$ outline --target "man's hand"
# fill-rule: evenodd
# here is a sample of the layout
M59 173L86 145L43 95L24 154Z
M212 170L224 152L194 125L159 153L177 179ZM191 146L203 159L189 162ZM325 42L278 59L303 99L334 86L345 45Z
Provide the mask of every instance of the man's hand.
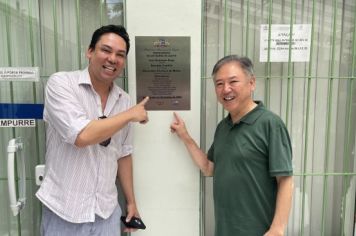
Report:
M174 112L174 121L171 123L170 128L172 133L176 133L179 137L179 138L183 139L187 137L189 135L184 122L176 112Z
M142 101L128 110L127 112L129 112L132 118L131 121L135 122L139 122L142 124L144 124L148 122L148 116L147 112L145 108L145 104L149 101L149 97L145 97Z
M209 160L208 159L206 154L201 150L197 144L190 135L187 130L184 122L177 113L174 112L174 119L170 126L171 131L172 133L176 133L181 140L185 145L190 155L197 166L198 166L205 176L212 176L214 171L214 163Z
M129 222L133 216L140 218L140 217L139 213L135 204L128 204L127 207L127 214L126 221ZM125 227L124 232L134 232L138 230L134 228L133 228L126 228Z

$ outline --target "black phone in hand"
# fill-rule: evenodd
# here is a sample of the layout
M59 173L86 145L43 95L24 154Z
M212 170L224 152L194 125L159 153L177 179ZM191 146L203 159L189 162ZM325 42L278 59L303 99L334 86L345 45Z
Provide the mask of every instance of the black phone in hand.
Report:
M121 220L126 227L130 228L141 229L145 229L146 227L142 220L140 218L136 217L132 217L130 221L128 222L126 222L126 217L128 216L121 216Z

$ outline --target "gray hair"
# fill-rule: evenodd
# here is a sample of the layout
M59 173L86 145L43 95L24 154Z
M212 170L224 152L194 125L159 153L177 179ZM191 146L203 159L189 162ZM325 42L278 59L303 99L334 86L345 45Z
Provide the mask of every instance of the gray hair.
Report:
M253 76L254 76L253 67L253 65L251 61L248 57L243 57L236 55L229 55L222 58L215 64L212 72L212 76L215 77L216 73L219 71L222 66L228 63L233 62L234 62L240 65L241 69L242 68L246 75Z

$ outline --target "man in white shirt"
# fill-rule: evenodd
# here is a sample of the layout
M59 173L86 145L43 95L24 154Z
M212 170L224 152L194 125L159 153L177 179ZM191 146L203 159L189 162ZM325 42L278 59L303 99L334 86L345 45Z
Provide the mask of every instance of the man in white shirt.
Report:
M120 235L120 217L122 212L118 202L118 197L115 179L119 178L126 200L127 222L134 216L139 217L139 213L136 205L133 188L132 167L132 122L145 123L149 120L144 106L148 102L148 97L135 106L131 105L130 96L114 83L124 68L130 45L129 36L124 27L115 25L108 25L100 28L95 31L86 54L89 61L88 67L82 71L60 72L53 74L48 81L46 88L44 118L46 125L47 138L46 165L45 177L41 186L36 195L43 204L43 214L40 233L44 236L51 235L77 235ZM128 228L124 231L131 232L136 229Z

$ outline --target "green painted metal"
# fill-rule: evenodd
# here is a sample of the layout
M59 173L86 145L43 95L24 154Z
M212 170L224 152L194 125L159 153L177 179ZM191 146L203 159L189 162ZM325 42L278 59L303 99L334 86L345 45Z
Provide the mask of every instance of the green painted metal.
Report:
M354 82L354 80L356 77L356 17L354 14L354 27L352 40L353 44L352 48L353 48L352 52L353 52L351 67L351 77L350 77L352 82ZM356 6L355 9L353 10L356 10Z
M351 163L351 159L350 154L351 150L350 145L350 141L348 140L352 140L351 125L352 127L352 110L353 92L352 94L354 80L352 79L348 81L347 100L347 104L348 110L347 108L345 127L346 132L344 146L343 164L343 168L344 172L348 172L350 171ZM351 181L351 177L349 176L345 176L343 180L343 188L342 203L342 207L341 211L342 213L341 218L342 222L341 227L341 235L345 234L344 229L345 231L345 223L346 215L345 217L346 209L346 199L348 186L349 186ZM353 47L351 48L355 48L356 43L355 40L355 31L354 29L353 36ZM354 60L356 52L353 49L353 53L352 60L353 60ZM355 61L353 61L352 65L354 65ZM356 21L356 16L355 18L354 16L355 20ZM355 24L356 27L356 22ZM342 49L342 44L341 47ZM351 67L354 68L356 67Z
M30 38L30 62L31 66L35 66L35 52L34 48L35 42L33 36L33 22L32 17L33 19L32 12L32 0L28 0L28 12L29 10L28 17L29 32ZM36 145L36 151L37 155L35 155L37 160L37 163L40 163L40 159L39 152L40 149L39 144L40 143L39 138L39 133L38 124L35 129ZM37 83L33 82L32 83L33 103L36 104L37 102L37 93L36 84Z
M294 79L302 79L300 80L306 79L306 77L311 79L312 80L326 80L330 79L330 77L318 76L312 76L306 75L308 76L299 77L301 76L290 76ZM348 80L355 79L356 77L356 76L352 75L353 76L345 76L337 77L338 80ZM279 76L270 76L271 81L272 80L277 79L281 79L281 77ZM258 76L257 74L256 79L261 80L263 80L267 77L263 76ZM204 79L212 79L212 77L210 76L205 76L201 78ZM309 62L309 67L311 71L311 68L312 62ZM313 43L311 44L311 48L312 50ZM313 39L313 35L312 33L312 37ZM313 32L313 27L312 30Z
M245 55L248 55L249 49L248 51L249 47L249 36L250 22L249 18L250 14L250 1L248 0L246 2L247 7L246 5L247 10L246 19L246 28L245 26L246 31L245 36L246 34L246 46Z
M325 215L327 200L327 194L326 196L327 188L327 176L329 176L328 174L324 173L323 186L322 206L321 221L321 226L320 233L321 231L321 236L324 235L325 225ZM316 4L315 0L313 0L312 22L312 26L311 45L311 50L310 48L311 53L310 54L308 74L308 81L310 81L310 77L312 70L312 62L313 62L312 58L312 54L314 47L314 36L315 29L314 31L315 24L316 8ZM327 168L328 164L326 163L324 166L324 171L327 172Z
M6 14L5 19L6 23L5 23L7 46L7 52L8 62L8 66L12 66L12 62L11 47L11 35L10 18L10 9L9 0L6 0L5 4L6 8Z
M6 29L7 49L8 65L10 68L13 64L12 59L11 46L12 48L11 39L11 22L10 18L11 18L9 6L10 6L8 0L6 2L6 8L7 8L5 20L6 20ZM10 92L10 102L13 103L14 101L14 86L12 81L9 82L10 88L9 86ZM15 128L11 128L12 132L12 137L16 137L15 131L16 132Z
M205 140L206 134L206 120L204 119L206 116L206 109L205 111L206 105L206 81L205 79L201 79L201 100L202 104L200 108L201 112L201 116L200 131L201 129L200 138L200 147L202 150L206 150L206 144ZM205 236L205 220L206 216L205 203L206 203L205 198L205 178L200 171L200 184L199 188L200 210L201 208L199 219L199 236ZM206 27L205 29L206 22L204 12L205 14L205 0L201 0L201 45L204 45L206 38ZM200 66L201 70L200 76L203 78L206 70L206 51L205 47L201 47L201 64Z
M266 62L267 69L267 73L265 81L265 105L266 107L270 107L270 94L271 80L270 82L271 76L271 64L270 57L271 39L272 23L273 5L273 0L269 0L268 3L269 1L268 12L269 10L268 21L269 30L268 35L268 44L267 63Z
M352 58L350 74L339 76L336 71L338 60L336 51L338 43L337 38L337 12L342 7L340 1L333 0L332 11L332 19L333 23L332 32L331 55L328 76L313 74L313 66L316 62L316 54L313 49L317 42L313 42L319 25L315 21L315 17L318 13L316 8L317 2L323 9L323 14L327 14L323 2L312 0L312 31L308 70L306 76L294 76L294 64L291 60L291 53L289 53L287 77L287 88L285 119L287 127L294 124L289 124L292 113L293 82L297 80L306 80L306 95L305 102L306 106L303 138L303 156L300 161L302 167L300 173L294 173L294 176L299 177L301 181L302 199L300 203L302 213L300 221L300 235L308 234L304 226L305 216L307 209L305 195L308 191L309 178L318 177L323 178L320 235L327 235L327 228L329 224L326 217L330 200L328 194L331 187L329 182L332 177L343 177L342 203L339 209L341 214L340 229L340 236L345 234L345 205L346 190L351 178L356 175L350 167L351 157L351 145L350 140L355 137L352 128L353 122L353 109L352 102L354 98L353 92L356 69L356 17L353 15L354 26L352 40ZM326 134L325 138L324 171L314 172L308 169L307 163L310 158L311 141L308 140L313 128L311 124L313 83L319 80L328 80L327 101L327 122L325 126ZM333 104L337 96L334 89L340 80L347 80L347 91L344 91L347 96L344 139L346 140L343 149L343 170L339 172L333 172L331 162L333 157L328 148L332 145L334 116L330 113L335 109ZM229 53L234 40L230 31L232 26L231 21L233 16L229 14L230 0L224 0L220 6L224 9L224 28L223 39L225 55ZM243 51L247 56L250 48L255 44L249 40L251 36L248 30L253 23L253 8L252 1L247 0L242 5L246 14L246 21L242 23L245 45ZM36 54L35 49L35 27L31 11L37 0L27 0L29 12L28 20L30 60L31 66L35 65ZM271 89L271 81L275 79L281 80L281 76L272 76L272 64L270 60L270 50L268 50L268 57L265 69L266 75L256 77L256 79L265 81L265 106L270 107ZM13 66L13 56L11 52L12 40L11 28L12 26L10 9L6 9L5 26L7 51L6 55L9 66ZM54 46L54 54L56 71L60 68L58 50L59 40L57 28L58 18L56 0L53 0ZM201 67L202 73L202 103L207 99L206 88L206 82L212 78L205 75L208 52L202 47L202 63ZM77 25L77 52L79 65L81 66L81 57L80 10L80 0L75 1ZM274 9L273 0L263 2L267 8L269 30L273 24L272 19ZM291 33L295 16L299 1L291 0L291 13L290 17ZM103 8L104 1L100 1L100 22L104 23L105 19ZM14 100L14 86L10 81L9 86L11 102ZM206 40L205 23L202 23L202 45ZM204 222L200 222L201 235L204 235ZM36 103L36 87L33 85L33 99ZM201 192L201 206L203 210L205 203ZM201 140L204 145L206 133L202 133ZM5 0L5 5L9 8L11 0ZM124 76L125 89L127 90L127 76ZM306 1L302 0L302 10L306 7ZM204 22L204 10L203 6L202 15L202 22ZM206 0L202 0L202 5L206 4ZM202 116L207 113L202 109ZM15 136L16 129L13 129L13 136ZM126 12L125 3L124 0L124 12ZM207 124L202 123L202 128ZM204 218L203 212L201 218ZM126 18L124 20L126 26ZM270 48L270 41L268 47Z
M291 59L292 53L292 44L290 43L289 46L288 65L287 76L288 74L287 81L287 95L286 108L285 121L287 128L289 125L289 112L291 100L291 94L292 96L291 89L293 77L292 63ZM290 23L289 42L291 42L292 42L292 38L294 19L295 9L294 4L294 0L291 0L291 10Z
M127 26L127 22L126 11L127 13L126 8L126 0L123 0L123 13L124 11L123 18L123 24L126 28ZM125 73L123 77L123 89L126 91L128 91L128 76L126 71L128 70L125 70ZM126 67L127 69L127 64Z
M227 28L228 18L228 11L227 13L228 9L227 2L229 0L224 0L224 56L228 54L229 52L228 46L229 44L228 32Z
M33 28L32 11L32 1L30 0L28 0L28 23L30 39L30 57L31 65L34 66L35 66L35 58L34 60L35 55L34 50Z
M10 5L8 1L9 0L6 0L5 5L7 10L6 11L5 22L6 20L5 26L6 30L7 48L8 66L11 67L12 65L12 60L11 45L12 47L11 40L11 20ZM16 217L17 227L18 236L21 236L21 222L20 215L19 213ZM14 100L14 89L13 82L11 81L9 82L10 86L9 85L10 93L10 98L11 104ZM12 133L12 137L16 137L16 132L15 128L11 128ZM18 182L16 180L16 190L18 190L18 186ZM17 167L15 170L15 176L19 176L17 174ZM17 165L16 160L15 162L15 168ZM18 191L16 191L17 193L18 195Z
M77 37L77 53L79 68L82 69L82 62L81 57L82 59L81 42L81 36L80 32L81 20L80 21L81 17L80 4L80 0L76 0L75 4L76 12L76 19L77 31L76 29Z
M321 80L319 79L325 80L329 80L330 78L331 77L319 76L315 76L309 75L311 76L307 76L309 78L313 80ZM341 76L336 78L339 80L346 80L355 79L356 77L354 76ZM293 76L292 75L293 79L298 79L305 80L306 78L306 76L301 77L302 76ZM271 76L269 77L271 80L276 79L281 79L281 76ZM267 77L265 76L258 76L257 74L256 79L264 79Z
M332 103L333 99L333 88L335 76L335 63L336 55L335 57L336 43L336 35L337 13L337 0L333 0L333 11L332 20L333 24L332 31L331 54L330 67L329 65L330 73L329 71L330 77L330 79L328 85L328 103L327 118L328 116L326 129L327 131L327 136L326 141L327 139L326 147L326 157L325 159L329 162L330 157L330 153L327 149L329 147L331 136L331 112L333 107ZM341 217L341 222L342 233L343 231L343 220ZM343 233L339 234L343 236Z
M311 80L309 77L307 80L307 92L306 105L307 103L306 111L304 140L304 155L302 159L301 158L303 168L303 172L305 172L307 168L307 164L308 152L307 154L308 148L308 137L309 125L310 115L309 117L310 111L310 107L311 87ZM306 176L303 176L302 181L302 195L301 212L302 210L301 217L301 224L300 228L301 236L305 235L304 234L304 227L305 207L305 200L306 184Z
M229 42L227 26L228 20L228 11L227 0L224 0L224 33L224 56L228 55L229 54L229 50L228 45L230 45ZM222 109L220 118L221 117L223 117L228 113L223 109Z
M1 56L4 62L5 66L11 67L22 66L36 66L41 65L41 55L37 55L39 51L45 49L38 50L38 47L44 46L36 40L43 40L36 34L42 29L41 14L37 15L35 8L42 10L41 5L43 1L32 0L20 1L15 4L12 0L3 0L1 4L1 11L3 15L4 22L2 22L3 28L2 40L5 46L5 50ZM54 21L49 24L53 26L53 32L49 40L53 39L54 47L51 47L50 56L54 58L54 62L55 72L64 66L60 60L59 49L61 33L58 29L61 24L62 20L59 12L62 2L54 0L45 4L44 13ZM19 31L15 26L20 23L17 20L23 21L23 27L27 36L26 43L29 56L21 59L25 62L21 65L17 60L18 55L14 54L18 50L13 50L16 48L18 41L14 40ZM72 50L77 50L78 60L80 68L82 63L81 48L81 42L80 21L81 13L80 0L76 0L73 4L75 4L75 11L77 22L77 37L73 36L73 40L77 42ZM16 82L2 82L1 86L5 86L9 94L6 98L6 102L13 102L18 101L19 96L22 87ZM27 229L22 229L26 223L22 223L24 217L22 213L22 216L19 215L15 218L11 219L11 230L3 229L10 235L14 235L18 236L25 233ZM34 150L33 156L35 162L40 163L40 136L42 131L39 126L35 126L34 140L31 140L31 144ZM42 99L38 97L44 77L42 75L40 83L31 82L23 85L31 89L30 95L29 101L35 103ZM22 128L9 128L10 132L10 137L15 137L21 133L22 135ZM34 182L32 176L26 178L30 183ZM8 179L1 176L0 181L5 181ZM40 216L41 212L36 212L32 213ZM103 23L105 15L101 14ZM101 6L106 3L101 0Z
M59 71L59 62L58 47L59 47L58 43L58 39L59 35L58 36L57 21L58 20L57 13L57 0L53 0L53 25L54 43L54 53L55 67L55 71Z
M351 121L352 113L351 115L352 107L352 84L353 80L349 81L348 80L349 84L347 94L347 103L346 107L348 107L347 111L346 112L346 119L345 126L346 134L344 138L345 139L344 146L343 164L345 173L350 171L351 164L350 153L350 144L349 140L352 140L351 125ZM344 176L343 187L343 202L346 203L347 186L350 184L351 178L349 178L353 176L348 176L342 175ZM343 204L342 217L343 218L341 219L345 219L345 212L346 212L345 207L346 204ZM343 223L342 228L344 228L345 222L345 220L343 220ZM342 235L344 235L344 232L342 232Z
M304 172L302 173L293 173L293 176L305 176L309 177L318 176L356 176L356 173L354 172Z
M103 8L104 2L104 0L100 0L100 26L102 26L104 21L103 18L104 20L103 12L104 6Z
M349 170L349 154L348 156L349 148L349 143L347 137L351 137L349 135L350 130L349 127L351 116L350 112L352 111L349 108L346 113L345 131L346 131L344 146L343 151L344 149L343 162L343 168L344 172L348 172ZM346 203L347 187L349 180L349 176L344 176L343 181L342 188L342 192L341 221L341 235L345 235L345 217L346 207L345 209ZM334 9L334 13L336 17L337 9L337 3L335 0L334 5L335 3ZM335 33L334 35L336 38L336 26L334 26ZM341 39L341 43L340 47L342 48L343 42ZM351 103L353 102L347 100L347 104ZM335 25L336 23L336 19L334 23ZM346 106L350 107L350 104Z

